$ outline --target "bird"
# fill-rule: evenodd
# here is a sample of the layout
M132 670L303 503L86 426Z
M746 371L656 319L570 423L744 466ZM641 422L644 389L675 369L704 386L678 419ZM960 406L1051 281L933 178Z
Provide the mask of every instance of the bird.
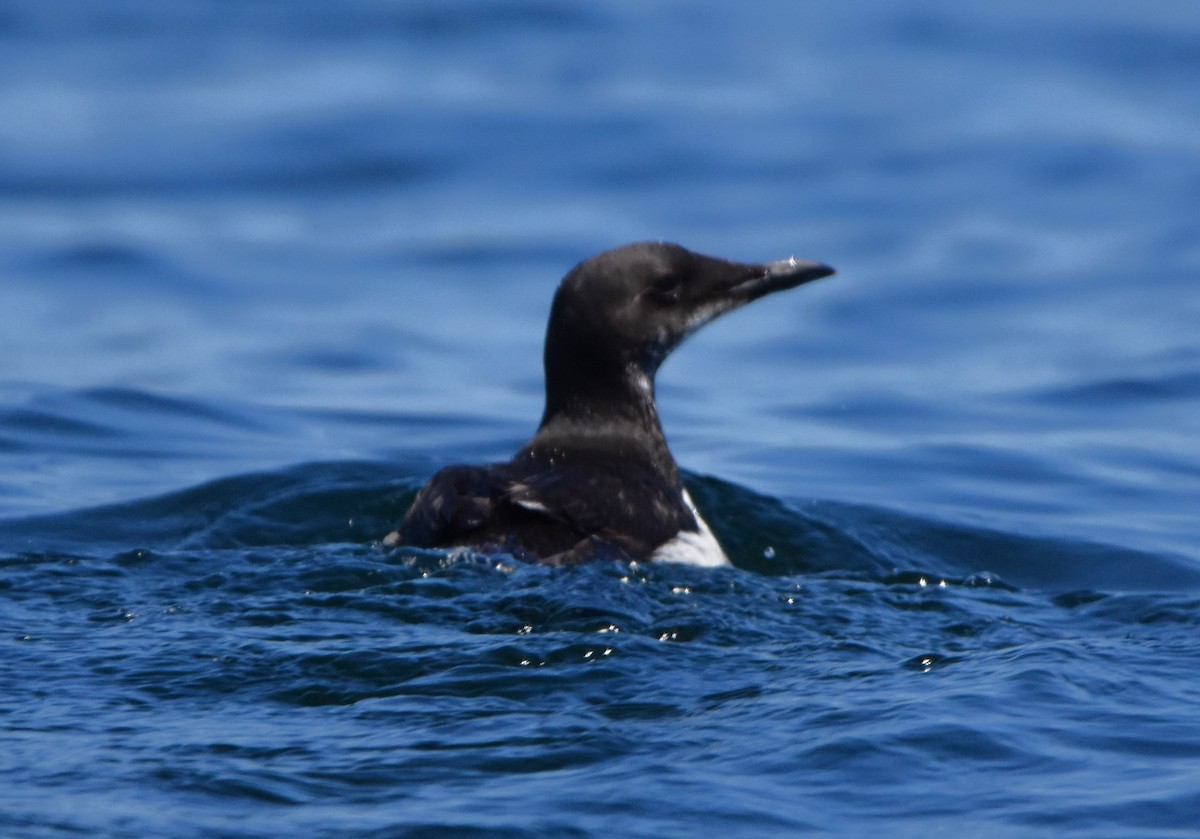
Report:
M691 499L663 431L656 404L654 379L661 364L684 339L721 315L759 299L836 273L824 263L789 258L761 263L743 263L700 254L669 242L639 242L607 250L582 261L565 275L554 296L544 342L545 403L542 418L533 437L507 462L479 465L452 465L439 470L418 492L397 528L383 539L384 545L423 548L465 548L484 553L499 552L548 565L573 565L607 558L632 562L661 561L716 567L731 563Z

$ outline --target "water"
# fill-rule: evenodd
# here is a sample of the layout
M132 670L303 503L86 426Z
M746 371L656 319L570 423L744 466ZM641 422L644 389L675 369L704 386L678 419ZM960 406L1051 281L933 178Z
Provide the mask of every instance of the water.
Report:
M185 2L32 3L0 10L0 726L0 833L6 836L613 836L773 835L1178 836L1200 829L1200 516L1200 103L1200 13L1193 2L1012 3L984 8L946 2L818 4L455 2L296 4ZM703 331L664 366L658 389L667 432L697 501L737 566L723 571L609 564L554 570L508 560L378 548L422 481L444 463L507 458L540 416L540 339L553 285L576 260L624 241L660 238L733 259L816 258L839 267L839 276L760 303Z

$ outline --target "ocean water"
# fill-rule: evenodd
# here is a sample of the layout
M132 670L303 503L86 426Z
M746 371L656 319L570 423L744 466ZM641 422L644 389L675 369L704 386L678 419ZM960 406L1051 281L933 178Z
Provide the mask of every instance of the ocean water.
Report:
M0 836L248 837L930 836L1193 836L1200 828L1200 53L1200 8L1192 0L855 3L486 0L314 3L11 0L0 7ZM814 258L838 267L839 276L760 302L703 330L667 362L658 381L663 423L696 500L736 565L720 570L610 563L558 570L499 557L379 547L423 481L442 464L506 458L533 430L541 410L540 342L553 287L571 265L604 247L659 238L732 259Z

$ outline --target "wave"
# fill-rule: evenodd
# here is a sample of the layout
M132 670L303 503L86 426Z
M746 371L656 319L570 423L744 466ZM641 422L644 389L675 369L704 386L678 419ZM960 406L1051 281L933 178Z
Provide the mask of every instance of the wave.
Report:
M1003 585L1049 591L1190 591L1200 588L1200 569L1188 557L1075 539L1010 533L954 522L937 521L879 507L829 501L791 502L711 477L689 475L688 487L737 568L769 576L828 574L878 580ZM396 525L422 481L394 463L356 462L310 463L282 470L227 477L156 497L60 513L0 521L0 536L9 550L93 556L123 551L202 551L274 547L311 547L334 544L372 545Z

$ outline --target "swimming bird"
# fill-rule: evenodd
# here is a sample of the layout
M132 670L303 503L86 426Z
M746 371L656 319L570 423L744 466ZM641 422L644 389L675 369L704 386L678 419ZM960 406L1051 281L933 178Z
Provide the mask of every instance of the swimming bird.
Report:
M825 264L792 258L758 264L745 264L698 254L676 244L643 242L607 250L580 263L564 277L554 297L544 344L545 408L536 434L506 463L477 466L457 465L442 469L420 490L396 531L385 537L384 544L420 547L461 547L500 551L549 564L572 564L603 558L674 561L706 566L727 565L729 560L691 500L665 438L655 403L655 375L661 363L685 338L720 315L772 293L834 274Z

